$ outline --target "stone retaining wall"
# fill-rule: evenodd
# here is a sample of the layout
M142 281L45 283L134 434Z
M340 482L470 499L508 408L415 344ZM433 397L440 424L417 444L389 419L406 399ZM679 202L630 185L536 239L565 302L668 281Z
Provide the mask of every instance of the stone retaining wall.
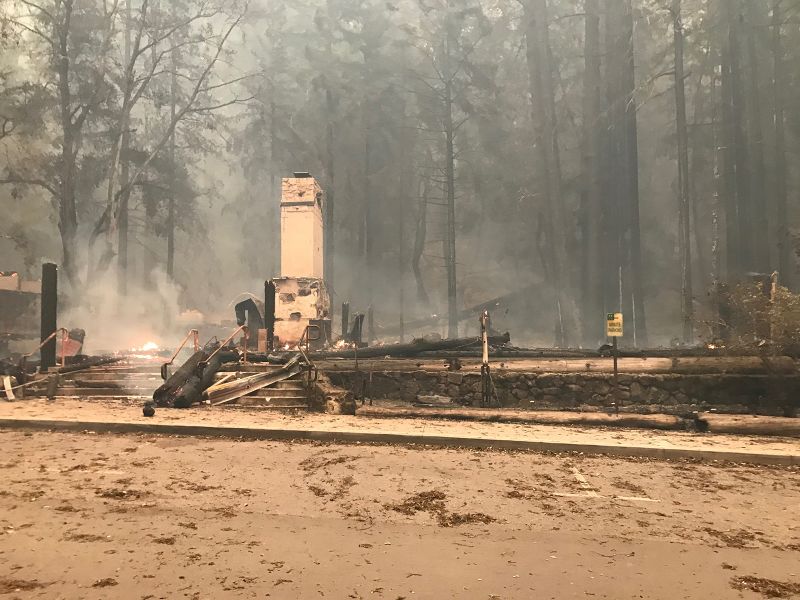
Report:
M579 410L602 411L618 407L626 412L681 414L694 411L716 410L720 412L785 416L796 416L800 394L800 376L780 376L721 374L691 375L647 374L622 374L616 379L610 374L537 374L497 371L492 374L496 392L496 407L538 410ZM464 406L480 406L481 377L478 373L416 371L412 372L327 372L333 384L355 392L355 396L383 400L414 402L421 396L440 396L450 398L453 404Z

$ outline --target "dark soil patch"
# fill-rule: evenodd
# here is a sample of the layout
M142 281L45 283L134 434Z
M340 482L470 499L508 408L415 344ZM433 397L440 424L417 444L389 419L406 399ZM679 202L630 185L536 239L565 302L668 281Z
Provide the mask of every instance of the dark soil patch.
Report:
M89 469L88 465L82 464L78 464L66 469L61 471L61 473L66 473L78 471L85 471Z
M221 486L210 486L193 482L185 479L172 477L172 482L165 487L172 492L176 485L186 490L196 493L198 493L220 489Z
M135 500L147 495L147 493L133 489L110 488L112 489L100 490L101 489L96 490L96 495L103 498L122 500Z
M47 587L48 584L41 583L35 580L21 580L0 578L0 594L10 594L19 591L30 591Z
M645 489L635 484L629 482L621 478L617 477L612 480L612 484L616 489L633 494L634 495L642 497L647 497L647 493Z
M742 548L751 547L752 543L757 539L754 533L744 530L724 532L707 527L702 530L723 543L727 546L733 548Z
M93 534L69 533L64 536L65 540L69 541L73 541L81 543L88 543L105 542L109 541L107 537L99 535Z
M356 456L337 456L329 458L325 458L325 455L315 455L304 460L300 463L300 467L306 472L310 472L336 465L355 461L360 459L362 457Z
M329 494L328 493L328 492L322 488L318 486L314 485L309 485L308 488L315 496L319 497L323 497Z
M168 545L174 545L176 541L176 537L156 537L158 538L154 538L153 542L157 544Z
M545 492L541 492L524 481L509 478L504 482L512 488L505 495L507 498L523 500L531 500L546 494ZM552 478L549 476L543 476L543 485L547 486L552 482ZM545 477L550 479L544 479Z
M735 589L741 591L746 590L760 594L767 598L789 598L800 595L800 584L796 583L782 582L751 576L745 576L743 577L736 577L731 580L731 586Z
M398 504L387 504L386 508L408 516L412 516L418 512L426 512L433 513L445 510L445 503L446 496L442 491L435 490L431 491L421 492L410 497Z
M442 491L434 490L415 494L399 504L386 504L385 508L410 516L414 515L419 512L426 512L436 519L440 527L452 527L470 523L482 523L487 524L495 521L494 517L481 513L451 513L447 511L445 503L446 496Z
M477 523L489 524L495 522L494 518L483 513L450 513L445 515L437 515L437 519L441 527L453 527L466 524Z
M331 499L332 500L340 499L346 495L350 489L356 485L355 479L351 476L347 476L340 481L338 486Z

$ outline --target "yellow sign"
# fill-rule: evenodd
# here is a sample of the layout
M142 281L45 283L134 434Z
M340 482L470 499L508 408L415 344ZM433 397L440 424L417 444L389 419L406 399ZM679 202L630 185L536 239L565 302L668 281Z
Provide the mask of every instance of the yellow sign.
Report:
M623 318L623 313L609 313L607 316L606 329L608 337L624 337Z

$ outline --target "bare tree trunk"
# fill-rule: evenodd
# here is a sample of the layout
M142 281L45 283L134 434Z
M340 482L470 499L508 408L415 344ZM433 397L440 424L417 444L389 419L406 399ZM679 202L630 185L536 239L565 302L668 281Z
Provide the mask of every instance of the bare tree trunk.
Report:
M675 67L675 91L678 156L679 204L679 243L682 267L681 288L681 309L683 325L683 341L688 344L694 340L694 323L691 246L691 209L688 136L687 123L684 66L684 34L682 18L682 0L673 0L671 10L673 18Z
M60 175L59 198L59 230L61 235L64 270L69 281L73 286L77 286L78 278L76 253L77 215L75 184L76 134L73 119L72 97L70 86L69 38L74 5L73 0L63 0L63 21L57 25L55 33L59 53L57 67L61 125L63 139L59 167Z
M644 300L639 205L638 149L637 105L634 96L636 90L633 29L633 16L630 0L607 0L607 60L606 78L608 85L609 120L608 129L608 192L610 196L605 215L606 226L609 230L609 259L606 274L609 282L619 279L621 289L618 300L612 285L606 286L606 302L609 307L619 303L621 312L627 312L632 326L632 339L637 346L648 346L646 309ZM629 297L632 305L628 309L623 303Z
M604 338L603 319L604 310L602 288L603 257L602 244L602 189L600 175L601 85L600 25L599 0L585 0L585 26L583 111L582 170L583 186L581 199L583 230L583 274L584 289L583 296L583 339L586 344L594 345Z
M170 174L167 225L167 275L170 280L174 280L176 219L176 188L175 184L176 172L176 127L173 127L169 140L169 166ZM172 48L171 53L170 111L170 122L174 123L177 116L177 95L178 91L177 74L177 48Z
M427 238L427 211L429 196L429 183L427 178L423 178L420 183L422 189L419 198L418 209L416 217L416 228L414 246L414 250L412 256L412 270L415 278L417 293L417 301L427 308L430 304L430 299L426 290L424 280L421 271L420 262L424 251ZM430 164L432 159L429 152L427 164Z
M445 263L447 279L448 317L448 337L454 339L458 337L458 312L457 279L455 188L455 127L453 119L453 70L451 53L456 45L451 0L448 0L446 8L447 13L445 26L444 71L444 117L445 151L445 169L446 203L447 215L445 237Z
M707 291L710 285L711 269L708 259L706 243L700 217L700 203L701 199L698 182L704 180L714 186L716 182L713 173L713 167L711 177L706 177L710 170L706 168L707 160L704 156L702 139L698 131L706 125L702 122L706 117L707 100L703 85L706 76L711 78L711 87L713 91L715 80L713 72L709 72L712 59L711 47L706 47L706 58L702 69L697 79L697 85L694 96L693 130L690 137L691 155L691 161L689 171L690 184L691 212L692 221L691 226L694 244L694 263L697 267L693 271L702 291ZM712 128L714 125L712 116Z
M280 268L280 211L279 204L281 192L276 173L279 166L277 158L278 154L277 123L277 108L275 100L275 84L271 85L270 116L270 206L268 214L270 218L270 242L269 277L281 277Z
M562 183L553 82L553 72L549 39L548 5L546 0L528 0L525 7L527 55L537 158L542 171L543 194L545 203L544 217L544 227L554 295L556 346L566 347L570 341L564 317L570 313L570 304L566 287L568 278L565 272L569 261L565 259L566 247L564 240L564 229Z
M130 191L126 191L120 199L118 222L118 247L117 266L118 288L119 294L124 297L127 293L128 273L128 239L129 217L129 205ZM129 176L130 116L127 112L121 121L122 127L120 145L120 184L123 189L128 189ZM131 60L131 21L132 17L131 0L126 0L124 53L126 69ZM126 86L130 85L131 81L126 81ZM133 92L129 89L128 94Z
M326 90L326 114L327 118L326 129L326 161L325 165L326 173L326 198L325 219L326 223L324 244L326 249L325 254L326 264L324 268L326 282L332 293L335 289L335 254L336 250L335 237L335 165L334 152L334 114L335 110L333 93L329 87Z
M452 112L453 108L452 83L448 80L445 86L445 113L446 163L445 167L446 175L447 209L446 258L448 310L448 337L454 339L458 337L458 315L456 255L455 202L455 156L454 139L455 133Z
M792 261L791 241L789 235L787 207L788 196L787 187L787 167L785 129L786 76L785 67L785 55L782 38L783 13L782 8L782 0L773 0L772 13L771 51L773 60L773 79L775 154L775 218L777 226L777 246L778 268L782 284L788 287L792 287L794 280Z
M334 146L335 136L334 124L335 108L335 100L330 83L326 77L325 82L326 134L326 152L325 163L326 179L325 236L324 240L325 254L324 274L331 293L335 293L335 262L336 242L335 219L335 150ZM326 44L328 55L333 57L332 38L330 29L335 21L332 0L327 0L325 6L327 13ZM338 304L334 301L333 308Z
M761 25L761 16L756 11L758 3L752 0L745 0L746 11L741 14L738 22L746 23L747 47L747 60L748 64L747 75L748 90L746 102L751 165L750 190L752 241L752 264L755 271L762 273L770 273L770 247L768 217L768 209L764 155L764 142L760 93L759 58L756 44L755 29Z
M361 278L360 289L364 295L363 300L367 306L371 306L374 298L373 289L376 258L374 244L374 210L372 192L372 161L369 100L365 99L363 108L364 142L364 168L363 203L364 211L359 224L360 249L364 266L360 274Z
M722 0L725 37L723 51L723 123L725 155L724 178L726 217L726 248L729 284L735 282L745 273L752 270L752 218L749 194L750 194L749 158L744 126L744 106L742 90L739 41L740 35L738 0Z
M627 41L627 59L625 63L625 94L628 99L626 106L627 151L628 189L628 197L630 220L630 263L633 310L632 311L634 328L633 341L639 347L647 347L649 343L644 290L641 242L640 216L639 178L637 105L634 96L636 88L635 73L634 32L633 12L630 0L625 1L625 37Z

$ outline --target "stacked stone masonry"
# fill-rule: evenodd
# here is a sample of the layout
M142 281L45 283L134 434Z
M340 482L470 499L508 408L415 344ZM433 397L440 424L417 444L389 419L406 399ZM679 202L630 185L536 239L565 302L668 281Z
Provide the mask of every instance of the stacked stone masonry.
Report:
M616 380L612 374L534 374L511 372L494 372L493 378L496 394L494 406L519 409L548 410L601 411L619 409L626 412L680 414L697 411L715 410L722 413L796 416L800 395L800 376L716 375L621 374ZM481 396L481 379L478 373L416 371L412 372L370 372L329 372L332 383L356 393L357 397L365 396L372 399L408 403L418 401L420 397L437 396L450 398L454 405L479 407Z

